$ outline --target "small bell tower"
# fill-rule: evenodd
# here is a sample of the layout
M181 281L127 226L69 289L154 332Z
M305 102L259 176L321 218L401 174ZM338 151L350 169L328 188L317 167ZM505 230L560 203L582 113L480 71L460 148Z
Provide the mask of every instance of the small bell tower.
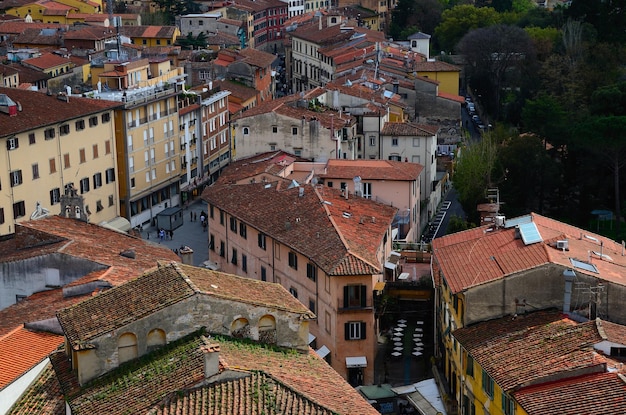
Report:
M60 198L61 208L60 216L64 217L77 219L88 223L88 212L86 212L84 205L84 199L82 195L79 195L77 191L74 187L73 183L70 183L65 186L64 193Z

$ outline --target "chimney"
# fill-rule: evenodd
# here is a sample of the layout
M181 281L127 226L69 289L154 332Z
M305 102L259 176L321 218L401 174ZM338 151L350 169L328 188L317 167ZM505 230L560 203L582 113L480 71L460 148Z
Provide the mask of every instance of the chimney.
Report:
M204 373L205 379L208 379L215 375L219 374L219 355L220 347L218 343L208 343L208 339L206 345L201 346L201 350L204 356Z
M575 272L571 269L566 269L563 273L565 280L564 300L563 305L563 313L568 314L570 313L571 300L572 290L572 285L574 280L576 276Z

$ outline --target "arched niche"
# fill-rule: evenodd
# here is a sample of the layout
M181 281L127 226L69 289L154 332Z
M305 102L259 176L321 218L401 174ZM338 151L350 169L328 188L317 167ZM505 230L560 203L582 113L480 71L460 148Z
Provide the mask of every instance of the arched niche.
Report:
M148 351L154 350L154 349L166 345L166 335L164 330L160 329L153 329L148 333L147 338L147 347Z
M274 316L268 314L263 316L259 320L258 326L259 336L259 341L264 343L271 344L277 344L276 320Z
M137 338L135 334L131 333L124 333L119 337L118 342L118 358L120 364L133 359L138 356L137 342Z
M250 326L248 321L246 318L240 317L234 321L231 325L231 335L236 338L250 338Z

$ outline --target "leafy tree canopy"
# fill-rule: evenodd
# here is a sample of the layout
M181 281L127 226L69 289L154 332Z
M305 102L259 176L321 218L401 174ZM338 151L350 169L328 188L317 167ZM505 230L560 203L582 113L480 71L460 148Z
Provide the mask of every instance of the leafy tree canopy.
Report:
M473 29L488 27L496 24L501 21L501 17L495 9L487 7L482 7L478 8L471 5L459 5L447 10L442 13L442 18L441 23L435 28L435 33L442 49L446 51L453 51L460 39Z

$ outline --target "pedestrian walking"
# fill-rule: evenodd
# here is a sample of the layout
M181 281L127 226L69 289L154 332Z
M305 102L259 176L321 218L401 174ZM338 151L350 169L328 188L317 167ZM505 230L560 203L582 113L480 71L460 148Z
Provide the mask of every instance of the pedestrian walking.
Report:
M174 234L173 230L170 230L170 239L173 240L173 236Z
M202 213L201 212L200 220L202 224L202 226L204 226L205 218L204 214Z
M194 221L197 221L197 212L194 212Z
M159 231L159 237L161 242L163 241L165 237L165 233L164 229L161 228Z
M190 211L190 221L193 221L193 212Z

